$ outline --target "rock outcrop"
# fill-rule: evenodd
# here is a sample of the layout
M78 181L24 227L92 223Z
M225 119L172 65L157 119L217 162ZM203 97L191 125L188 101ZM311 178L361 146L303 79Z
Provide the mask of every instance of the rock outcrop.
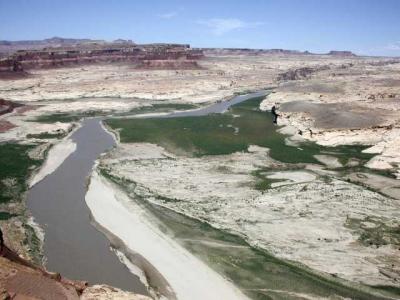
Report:
M273 54L282 55L308 55L313 54L307 51L290 50L284 49L260 49L240 48L198 48L198 50L201 50L206 55L262 55L269 55Z
M323 66L313 67L303 67L295 69L292 69L282 73L277 76L277 81L287 81L305 79L309 78L312 74L321 71L325 70L329 70L329 66L325 65L321 65Z
M149 297L142 295L135 294L130 292L123 291L119 289L104 285L94 285L86 288L81 296L81 300L96 300L100 299L107 300L152 300Z
M112 43L94 44L80 44L72 46L56 47L51 47L38 50L19 50L7 57L0 60L0 78L6 78L12 76L23 75L25 71L33 69L48 68L82 65L98 63L129 63L140 68L159 69L195 69L199 68L197 60L203 57L203 51L192 49L189 45L179 44L158 44L136 45L131 42L121 41Z
M2 99L0 99L0 115L5 114L11 112L17 107L23 106L24 105L15 102L9 101Z
M357 55L355 54L350 51L345 51L331 50L328 54L328 55L344 57L354 57Z
M0 257L0 299L4 299L55 300L74 300L83 299L87 300L102 299L106 300L117 299L144 300L150 300L149 297L128 292L123 291L106 285L100 285L88 286L88 283L83 281L70 280L57 273L51 273L18 256L18 254L5 246Z
M24 40L14 41L0 40L0 56L5 55L6 56L18 50L35 50L42 49L46 47L61 47L78 45L89 44L102 44L106 42L102 40L82 39L67 38L57 37L53 37L48 39L38 40ZM120 40L116 40L115 43L122 41ZM127 42L133 43L130 41L124 41Z
M60 274L47 272L47 271L18 256L14 251L4 246L0 259L0 291L4 299L12 299L16 298L21 299L79 299L79 296L87 286L87 282L74 281L63 278Z

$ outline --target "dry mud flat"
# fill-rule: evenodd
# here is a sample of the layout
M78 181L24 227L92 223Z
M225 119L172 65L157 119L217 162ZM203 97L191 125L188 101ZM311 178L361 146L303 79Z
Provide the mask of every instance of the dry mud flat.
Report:
M115 119L107 121L108 125L118 131L121 143L101 160L99 168L101 174L117 183L126 191L133 201L137 199L152 206L158 218L163 218L159 210L170 216L163 221L170 223L181 214L209 224L225 233L233 233L243 238L253 247L266 250L279 258L298 263L322 274L347 280L355 285L382 287L396 293L400 274L398 222L400 205L399 201L347 181L359 182L353 177L357 170L366 170L363 166L372 156L360 152L363 147L350 147L326 148L307 143L297 143L295 147L285 145L284 137L276 133L268 116L257 109L261 100L256 98L232 107L226 114L197 117L189 117L165 119ZM285 297L298 298L302 294L312 298L326 296L323 284L302 283L294 287L279 281L294 275L289 272L280 278L269 278L260 283L259 276L265 276L265 270L256 270L243 265L243 261L253 260L254 253L250 252L237 257L231 249L229 256L203 257L209 264L230 279L251 297L261 296L248 293L264 291L267 295L284 293ZM202 256L195 241L204 246L226 242L226 237L209 240L200 233L198 239L188 233L186 237L179 237L179 241ZM230 261L236 266L235 276L226 264L228 257L236 257ZM337 295L370 299L341 290ZM238 274L247 273L252 279L252 287ZM173 232L181 233L184 226L174 224ZM268 280L280 283L265 287ZM315 164L319 161L326 166Z
M227 281L186 250L175 241L164 234L158 227L157 220L152 220L146 211L114 187L94 172L86 196L86 201L96 221L121 239L129 249L144 256L147 261L160 272L167 281L169 286L159 286L158 292L162 291L161 298L174 299L248 299L233 284Z
M0 117L9 129L0 135L1 141L39 141L55 143L53 139L42 139L41 135L65 133L71 130L72 122L30 123L29 119L57 113L75 114L80 115L99 110L106 114L114 111L127 112L153 103L192 104L213 102L248 89L257 89L278 84L277 77L288 70L307 67L317 70L310 75L288 84L280 85L276 92L268 96L262 107L268 109L272 104L293 101L310 101L307 106L283 112L282 124L291 125L292 143L304 139L318 142L322 145L358 144L375 145L366 151L381 154L369 162L370 167L398 172L399 158L398 154L399 64L386 63L387 59L357 58L343 58L324 56L228 56L209 57L202 62L203 70L165 71L145 71L133 70L128 66L111 65L36 71L32 76L19 80L0 82L0 97L31 105L36 109L25 112L7 114ZM260 149L251 152L255 157L240 157L240 153L219 157L185 158L172 156L170 148L163 152L175 165L159 157L159 151L140 146L140 153L148 151L157 157L142 160L143 165L134 158L125 160L132 165L132 170L124 170L121 162L110 165L110 172L118 177L120 172L131 173L133 182L139 181L138 195L146 195L153 202L211 223L215 226L247 235L250 242L263 247L279 256L300 261L318 270L334 273L338 276L364 282L373 284L396 285L393 278L398 278L398 261L393 255L397 224L390 220L398 220L396 201L334 178L326 185L325 178L335 174L309 164L307 173L281 173L280 168L275 172L260 172L253 162L259 160ZM344 219L345 207L353 207L348 190L366 199L366 204L355 203L355 218ZM350 180L386 190L384 180L363 176L352 176ZM262 184L269 187L263 192L254 188L254 170L257 178L266 177ZM345 119L334 126L330 123L334 112ZM355 265L351 271L336 262L344 257L349 265ZM245 160L245 167L238 162L230 169L236 155ZM117 161L129 156L132 150L128 147L125 153L115 157ZM300 225L311 230L291 235L290 230L297 231ZM231 126L232 134L240 134L244 128ZM147 174L135 174L140 170L154 173L154 178L147 178ZM177 176L167 188L163 183L171 176ZM282 235L270 235L269 228L282 231ZM202 170L202 175L197 178L197 172L192 170L193 166ZM268 196L279 199L278 204L271 204ZM319 207L314 198L330 204ZM324 227L322 223L331 218L331 227ZM313 237L311 228L323 228ZM269 166L264 152L261 165ZM332 215L335 208L342 212L342 216ZM312 199L307 198L307 188L311 188ZM326 112L319 122L314 122L322 112ZM215 165L217 170L206 168L208 164ZM193 184L186 174L193 174ZM339 200L329 198L337 193ZM291 219L297 226L289 227ZM319 156L319 160L327 162L326 158ZM304 182L298 178L306 178L310 183ZM334 262L322 265L323 260ZM262 219L263 214L273 219ZM175 182L179 183L177 189L173 189ZM214 199L205 197L208 192ZM230 204L230 199L239 200ZM155 196L153 190L162 195ZM318 249L327 250L321 254Z
M365 60L354 63L341 70L323 70L313 74L307 79L286 82L282 82L261 104L261 109L268 110L275 104L280 106L281 119L278 124L287 126L283 131L294 135L294 139L301 140L310 140L322 145L332 146L357 144L374 146L364 151L378 155L366 166L374 169L387 170L399 177L400 163L400 155L398 150L400 145L400 65L399 61L371 61Z
M259 55L255 56L237 55L226 55L224 56L209 56L199 61L201 69L197 70L138 70L129 65L118 65L112 64L38 70L32 71L32 75L24 79L0 81L0 96L5 99L32 103L38 101L95 98L110 98L158 100L197 103L214 102L229 97L236 92L242 92L246 90L258 90L275 84L279 74L294 69L307 67L313 69L329 66L332 70L342 70L342 64L363 64L372 60L363 58L346 58L322 55ZM82 110L86 110L85 104L81 102Z
M214 226L246 236L252 244L260 246L280 257L301 262L314 269L354 281L372 285L396 285L399 277L399 249L394 245L371 246L362 244L359 240L364 228L370 229L384 224L394 229L400 225L395 222L400 219L400 206L399 201L385 197L356 185L335 179L326 179L311 171L283 172L266 172L265 177L282 180L279 184L275 184L273 188L260 192L251 187L254 178L250 173L261 167L267 168L272 165L266 149L251 147L248 154L236 153L231 155L199 158L174 158L163 149L154 145L147 144L121 145L102 161L102 165L114 176L136 183L135 193L158 204L208 222ZM120 151L129 152L129 156L119 156ZM389 276L386 271L393 273L393 277ZM357 222L359 227L353 224Z

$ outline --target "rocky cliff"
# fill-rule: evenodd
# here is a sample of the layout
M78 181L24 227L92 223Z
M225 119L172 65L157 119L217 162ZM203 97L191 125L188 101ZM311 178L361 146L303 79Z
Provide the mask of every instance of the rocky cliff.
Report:
M102 300L115 299L146 300L151 300L149 297L128 292L123 291L106 285L99 285L89 286L87 282L72 280L63 277L57 273L51 273L42 268L37 266L26 260L19 257L17 253L5 246L1 252L0 259L0 299L8 300L9 299L49 300L60 299L58 300L98 299Z
M328 54L328 55L344 57L355 57L356 55L350 51L345 51L331 50Z
M198 50L200 50L206 55L250 55L252 56L269 54L294 55L308 55L313 54L307 51L288 50L284 49L261 49L239 48L198 48Z
M40 40L22 40L16 41L0 40L0 55L6 56L18 50L39 50L48 47L60 47L82 45L89 44L93 45L98 43L100 45L106 43L104 40L80 39L69 38L56 37ZM121 43L121 42L134 44L129 40L117 40L113 43Z
M261 49L239 48L198 48L206 55L265 55L308 55L306 56L313 55L326 55L342 57L355 57L356 55L350 51L341 51L333 50L325 54L318 54L312 53L308 51L290 50L286 49Z
M323 66L309 67L304 67L293 69L291 69L285 72L281 73L277 76L277 81L287 81L304 79L308 79L313 74L320 71L329 70L330 67L327 65L321 65Z
M38 50L18 50L7 57L0 60L0 78L15 77L18 75L27 75L23 72L33 69L62 67L67 66L92 64L97 63L129 63L138 68L161 69L195 69L199 68L196 60L203 58L203 52L198 49L192 49L189 45L179 44L155 44L137 45L128 41L116 41L112 43L89 43L56 47L49 47Z

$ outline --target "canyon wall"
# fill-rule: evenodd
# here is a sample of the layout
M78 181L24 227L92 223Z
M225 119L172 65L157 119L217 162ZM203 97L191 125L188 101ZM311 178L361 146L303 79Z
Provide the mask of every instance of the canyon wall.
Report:
M115 43L105 43L99 44L95 43L60 47L49 47L38 50L18 50L7 57L0 60L0 77L8 77L19 74L23 75L25 71L33 69L62 67L74 65L83 65L97 63L130 63L134 66L143 69L195 69L199 68L196 60L203 58L203 52L198 49L192 49L189 45L181 44L155 44L137 45L130 42Z

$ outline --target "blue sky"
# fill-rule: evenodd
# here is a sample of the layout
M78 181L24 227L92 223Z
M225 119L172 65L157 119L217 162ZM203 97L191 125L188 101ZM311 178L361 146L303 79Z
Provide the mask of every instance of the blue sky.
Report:
M81 38L90 38L111 40L119 38L130 39L138 43L161 42L188 43L196 47L278 48L326 52L333 49L342 50L350 50L360 54L400 56L400 0L270 0L249 0L245 1L233 0L199 0L195 1L161 0L33 0L0 0L0 40L42 39L55 36Z

